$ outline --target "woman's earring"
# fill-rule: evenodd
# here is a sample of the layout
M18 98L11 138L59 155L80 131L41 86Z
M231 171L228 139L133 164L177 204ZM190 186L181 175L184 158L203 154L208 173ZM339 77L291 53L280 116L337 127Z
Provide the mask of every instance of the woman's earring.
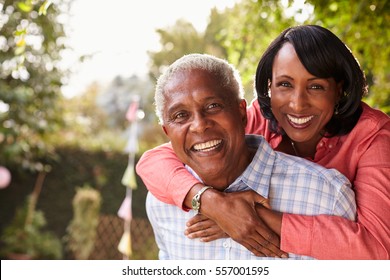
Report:
M267 95L270 99L271 97L271 82L272 81L268 80L268 88Z
M339 114L339 104L338 102L335 106L334 110L334 114L337 115Z

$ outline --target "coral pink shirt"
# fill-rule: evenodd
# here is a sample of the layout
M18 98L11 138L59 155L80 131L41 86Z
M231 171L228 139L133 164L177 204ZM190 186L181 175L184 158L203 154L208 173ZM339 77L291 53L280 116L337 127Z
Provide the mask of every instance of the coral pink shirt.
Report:
M318 143L315 157L312 161L328 168L335 168L345 175L352 183L356 195L357 205L357 221L353 222L339 217L323 215L315 216L308 216L284 213L282 222L281 241L281 249L287 252L303 255L308 255L318 259L390 259L390 118L382 112L362 103L363 112L356 126L349 134L340 137L324 138ZM184 199L191 187L200 182L187 172L182 163L178 160L169 144L165 144L144 153L137 165L136 169L147 187L157 198L164 202L182 207ZM263 135L273 148L277 147L282 138L269 130L268 123L260 113L259 105L256 100L247 110L248 120L246 132Z

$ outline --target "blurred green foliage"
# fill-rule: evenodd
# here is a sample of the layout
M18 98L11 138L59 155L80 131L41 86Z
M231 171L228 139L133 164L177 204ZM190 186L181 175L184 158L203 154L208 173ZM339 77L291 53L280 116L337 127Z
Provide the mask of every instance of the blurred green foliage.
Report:
M54 146L47 139L48 135L55 133L62 122L62 114L57 102L61 97L61 90L62 80L66 73L58 67L61 59L61 52L65 47L63 39L65 35L63 25L57 17L66 9L66 0L56 1L56 5L44 0L28 1L30 0L21 1L6 0L0 2L0 104L2 109L0 113L0 164L10 167L25 169L33 171L40 171L49 169L46 163L48 157L54 155Z
M97 227L99 222L99 218L102 198L100 192L88 185L83 185L85 186L76 188L76 193L72 201L73 209L73 217L67 229L67 233L64 238L68 249L73 253L76 260L87 260L94 248L97 232Z
M47 223L44 213L40 210L35 210L31 213L29 208L31 201L31 196L28 196L24 205L18 208L12 221L4 230L1 236L2 243L2 247L0 251L0 255L1 259L15 258L20 257L31 259L61 259L63 255L61 239L53 233L47 230L45 227ZM29 220L29 214L31 215Z

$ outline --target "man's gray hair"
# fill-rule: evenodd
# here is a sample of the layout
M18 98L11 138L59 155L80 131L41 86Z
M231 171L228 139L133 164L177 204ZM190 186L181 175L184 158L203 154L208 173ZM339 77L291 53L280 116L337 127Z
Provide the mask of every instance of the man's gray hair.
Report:
M244 92L240 76L237 69L232 65L227 62L227 61L208 54L189 54L182 57L169 66L163 74L158 78L155 93L155 100L156 114L159 119L160 124L163 124L163 110L165 103L165 87L172 77L177 73L181 71L186 71L198 69L206 71L218 78L215 82L220 83L222 87L229 89L231 92L236 93L237 100L240 100L244 98Z

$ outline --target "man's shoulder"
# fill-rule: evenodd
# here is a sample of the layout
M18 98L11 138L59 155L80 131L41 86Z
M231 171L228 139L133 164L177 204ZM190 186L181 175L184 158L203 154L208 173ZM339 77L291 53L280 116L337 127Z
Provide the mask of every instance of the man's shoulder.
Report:
M290 174L298 176L298 174L306 174L306 175L318 177L318 180L325 180L335 182L338 184L349 184L349 181L342 173L335 169L329 169L322 166L307 159L302 158L295 156L289 155L285 153L273 150L269 144L262 136L256 135L252 135L248 134L246 137L246 141L247 145L253 148L256 148L261 151L264 157L269 157L272 155L273 164L275 167L276 174L280 172L286 174L290 173ZM257 156L261 156L258 153Z
M275 155L276 153L275 165L296 176L303 175L309 176L318 181L321 181L339 186L344 185L349 185L350 183L348 179L340 172L336 169L332 168L328 168L306 159L290 155L280 152L275 151Z

